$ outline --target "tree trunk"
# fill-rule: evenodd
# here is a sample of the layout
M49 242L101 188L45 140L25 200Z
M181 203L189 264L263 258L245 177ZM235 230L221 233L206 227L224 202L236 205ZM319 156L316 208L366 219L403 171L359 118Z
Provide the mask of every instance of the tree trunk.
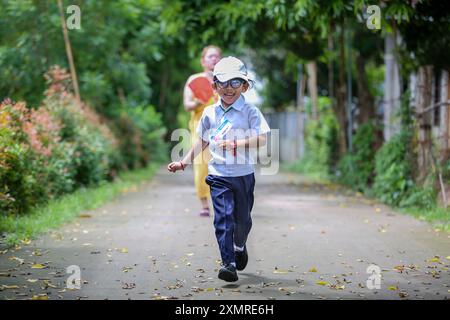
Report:
M297 144L296 145L296 151L300 160L303 158L305 153L305 134L304 111L304 107L303 102L305 87L305 78L303 74L302 65L299 63L297 67L297 97L296 116L297 122L298 136L296 139Z
M418 134L418 174L417 179L421 184L425 180L432 162L431 148L432 142L432 122L431 111L423 112L426 108L432 104L432 93L433 71L433 66L420 66L418 72L418 78L417 107L419 131Z
M338 135L339 147L339 152L340 158L346 154L347 150L347 128L346 107L346 103L347 89L345 75L345 56L344 23L342 23L340 27L339 42L339 64L338 85L336 95L335 113L339 124L339 131Z
M318 98L317 77L317 65L315 61L312 61L307 63L308 83L308 89L311 100L312 106L312 116L313 120L317 120L318 118Z
M76 70L73 57L72 52L71 46L67 29L66 22L64 15L63 5L61 0L58 0L58 4L60 15L61 22L63 33L66 51L69 63L71 76L72 76L72 86L73 84L76 99L79 104L81 103L81 99L79 90L77 77Z
M400 131L400 122L398 118L396 118L396 113L400 106L400 79L399 68L395 52L397 44L397 35L395 31L395 25L393 34L387 34L385 40L385 58L384 56L386 72L385 70L384 93L384 137L387 142L391 137Z
M358 99L359 113L357 117L357 121L358 125L361 125L375 119L376 115L374 101L374 99L369 89L367 78L365 71L365 59L357 52L356 61L356 71L358 95Z
M334 105L334 66L333 59L330 55L330 57L328 61L328 90L329 96L331 100L332 105ZM333 28L333 23L331 20L329 24L328 35L328 50L330 54L334 51L333 34L332 32Z
M371 121L375 122L376 128L376 133L374 137L374 144L373 146L374 150L378 150L382 146L383 140L383 134L382 130L378 127L379 122L377 118L374 98L370 92L366 74L365 69L365 59L357 52L356 61L356 73L357 79L358 99L359 113L357 119L358 126Z
M159 105L159 107L163 113L164 114L167 109L165 105L166 103L167 94L167 90L169 85L169 70L170 70L168 61L167 63L166 61L165 66L162 70L162 73L160 81Z
M441 109L441 117L440 132L441 136L440 153L440 158L439 160L441 167L450 157L450 105L444 105ZM449 71L444 69L441 73L440 84L440 102L445 103L449 100L450 96L450 92ZM449 207L448 206L448 202L450 198L450 186L440 174L440 186L441 196L439 199L439 205L445 208Z
M449 137L450 133L450 118L449 105L445 105L441 107L440 127L441 141L440 146L441 152L441 157L440 162L442 163L448 159L450 155L449 151L450 145ZM441 72L440 83L440 103L445 103L450 99L449 92L450 85L449 82L449 75L448 71L444 70Z

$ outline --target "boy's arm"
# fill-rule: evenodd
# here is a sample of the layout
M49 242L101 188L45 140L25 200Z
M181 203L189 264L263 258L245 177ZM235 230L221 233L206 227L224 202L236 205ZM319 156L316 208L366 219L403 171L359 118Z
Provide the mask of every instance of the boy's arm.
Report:
M193 163L194 159L210 144L199 137L195 144L189 151L182 161L183 166Z
M236 147L253 148L258 148L265 145L267 141L267 134L264 133L257 136L251 137L244 139L236 140Z
M170 163L167 168L170 172L175 172L178 170L185 170L183 169L187 166L185 165L192 163L194 160L201 152L203 150L207 147L209 143L200 138L199 138L193 147L189 150L187 154L183 159L183 160Z
M218 147L220 148L224 148L228 150L232 150L238 148L258 148L263 146L266 145L267 141L267 135L266 133L256 136L243 139L239 139L234 141L232 140L223 140L218 143Z

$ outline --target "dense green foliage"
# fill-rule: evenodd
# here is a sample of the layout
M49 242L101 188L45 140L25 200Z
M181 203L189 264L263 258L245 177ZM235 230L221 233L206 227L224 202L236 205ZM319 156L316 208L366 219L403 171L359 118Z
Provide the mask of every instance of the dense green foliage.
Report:
M370 122L364 124L357 129L353 139L353 150L346 155L340 160L336 174L339 181L355 190L363 191L371 185L375 172L375 150L374 146L376 133L377 128L374 123Z
M31 110L22 103L14 103L7 100L0 105L1 130L0 135L0 179L2 183L0 187L0 211L4 214L12 214L25 213L35 206L80 188L98 185L107 180L113 179L121 169L140 167L146 166L151 160L155 162L162 160L167 149L161 138L165 131L161 118L151 106L133 108L129 117L130 121L129 125L134 131L126 137L122 136L126 129L118 127L116 136L110 128L116 126L100 116L87 104L79 104L67 90L69 76L65 72L56 66L47 73L49 87L46 91L46 97L40 107ZM131 151L140 151L136 159ZM126 145L128 149L119 148L119 145Z
M313 120L311 117L311 111L310 102L306 107L309 117L305 130L305 155L301 160L287 166L287 169L301 173L305 173L320 178L328 178L335 164L337 149L336 137L338 129L338 123L330 105L330 99L326 97L319 97L319 109L321 116L319 120Z

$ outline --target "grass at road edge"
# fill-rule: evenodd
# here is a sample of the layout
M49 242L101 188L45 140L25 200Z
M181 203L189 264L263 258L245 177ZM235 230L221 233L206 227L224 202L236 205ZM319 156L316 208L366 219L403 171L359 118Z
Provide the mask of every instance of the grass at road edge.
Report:
M4 237L0 241L8 246L18 245L31 239L35 239L37 236L71 221L80 215L83 211L95 209L110 201L120 194L136 189L140 185L150 180L161 166L161 163L154 163L145 168L125 172L121 173L116 181L112 182L104 182L99 186L80 189L71 194L65 195L58 199L52 200L46 205L41 207L37 207L27 214L19 216L0 216L0 234Z

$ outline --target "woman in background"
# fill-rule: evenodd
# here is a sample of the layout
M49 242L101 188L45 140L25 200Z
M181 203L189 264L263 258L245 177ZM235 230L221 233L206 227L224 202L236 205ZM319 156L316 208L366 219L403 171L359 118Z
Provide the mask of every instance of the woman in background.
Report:
M197 128L204 109L211 104L217 102L217 96L212 88L213 80L213 73L214 67L221 58L221 48L211 45L203 49L201 57L201 64L203 68L203 72L192 75L189 77L184 88L184 104L185 110L191 112L191 117L189 123L189 129L191 133L191 145L193 146L198 139ZM209 187L204 180L208 174L208 163L211 157L207 148L194 160L193 170L196 192L201 204L200 216L210 216L210 212L208 200L210 193Z

